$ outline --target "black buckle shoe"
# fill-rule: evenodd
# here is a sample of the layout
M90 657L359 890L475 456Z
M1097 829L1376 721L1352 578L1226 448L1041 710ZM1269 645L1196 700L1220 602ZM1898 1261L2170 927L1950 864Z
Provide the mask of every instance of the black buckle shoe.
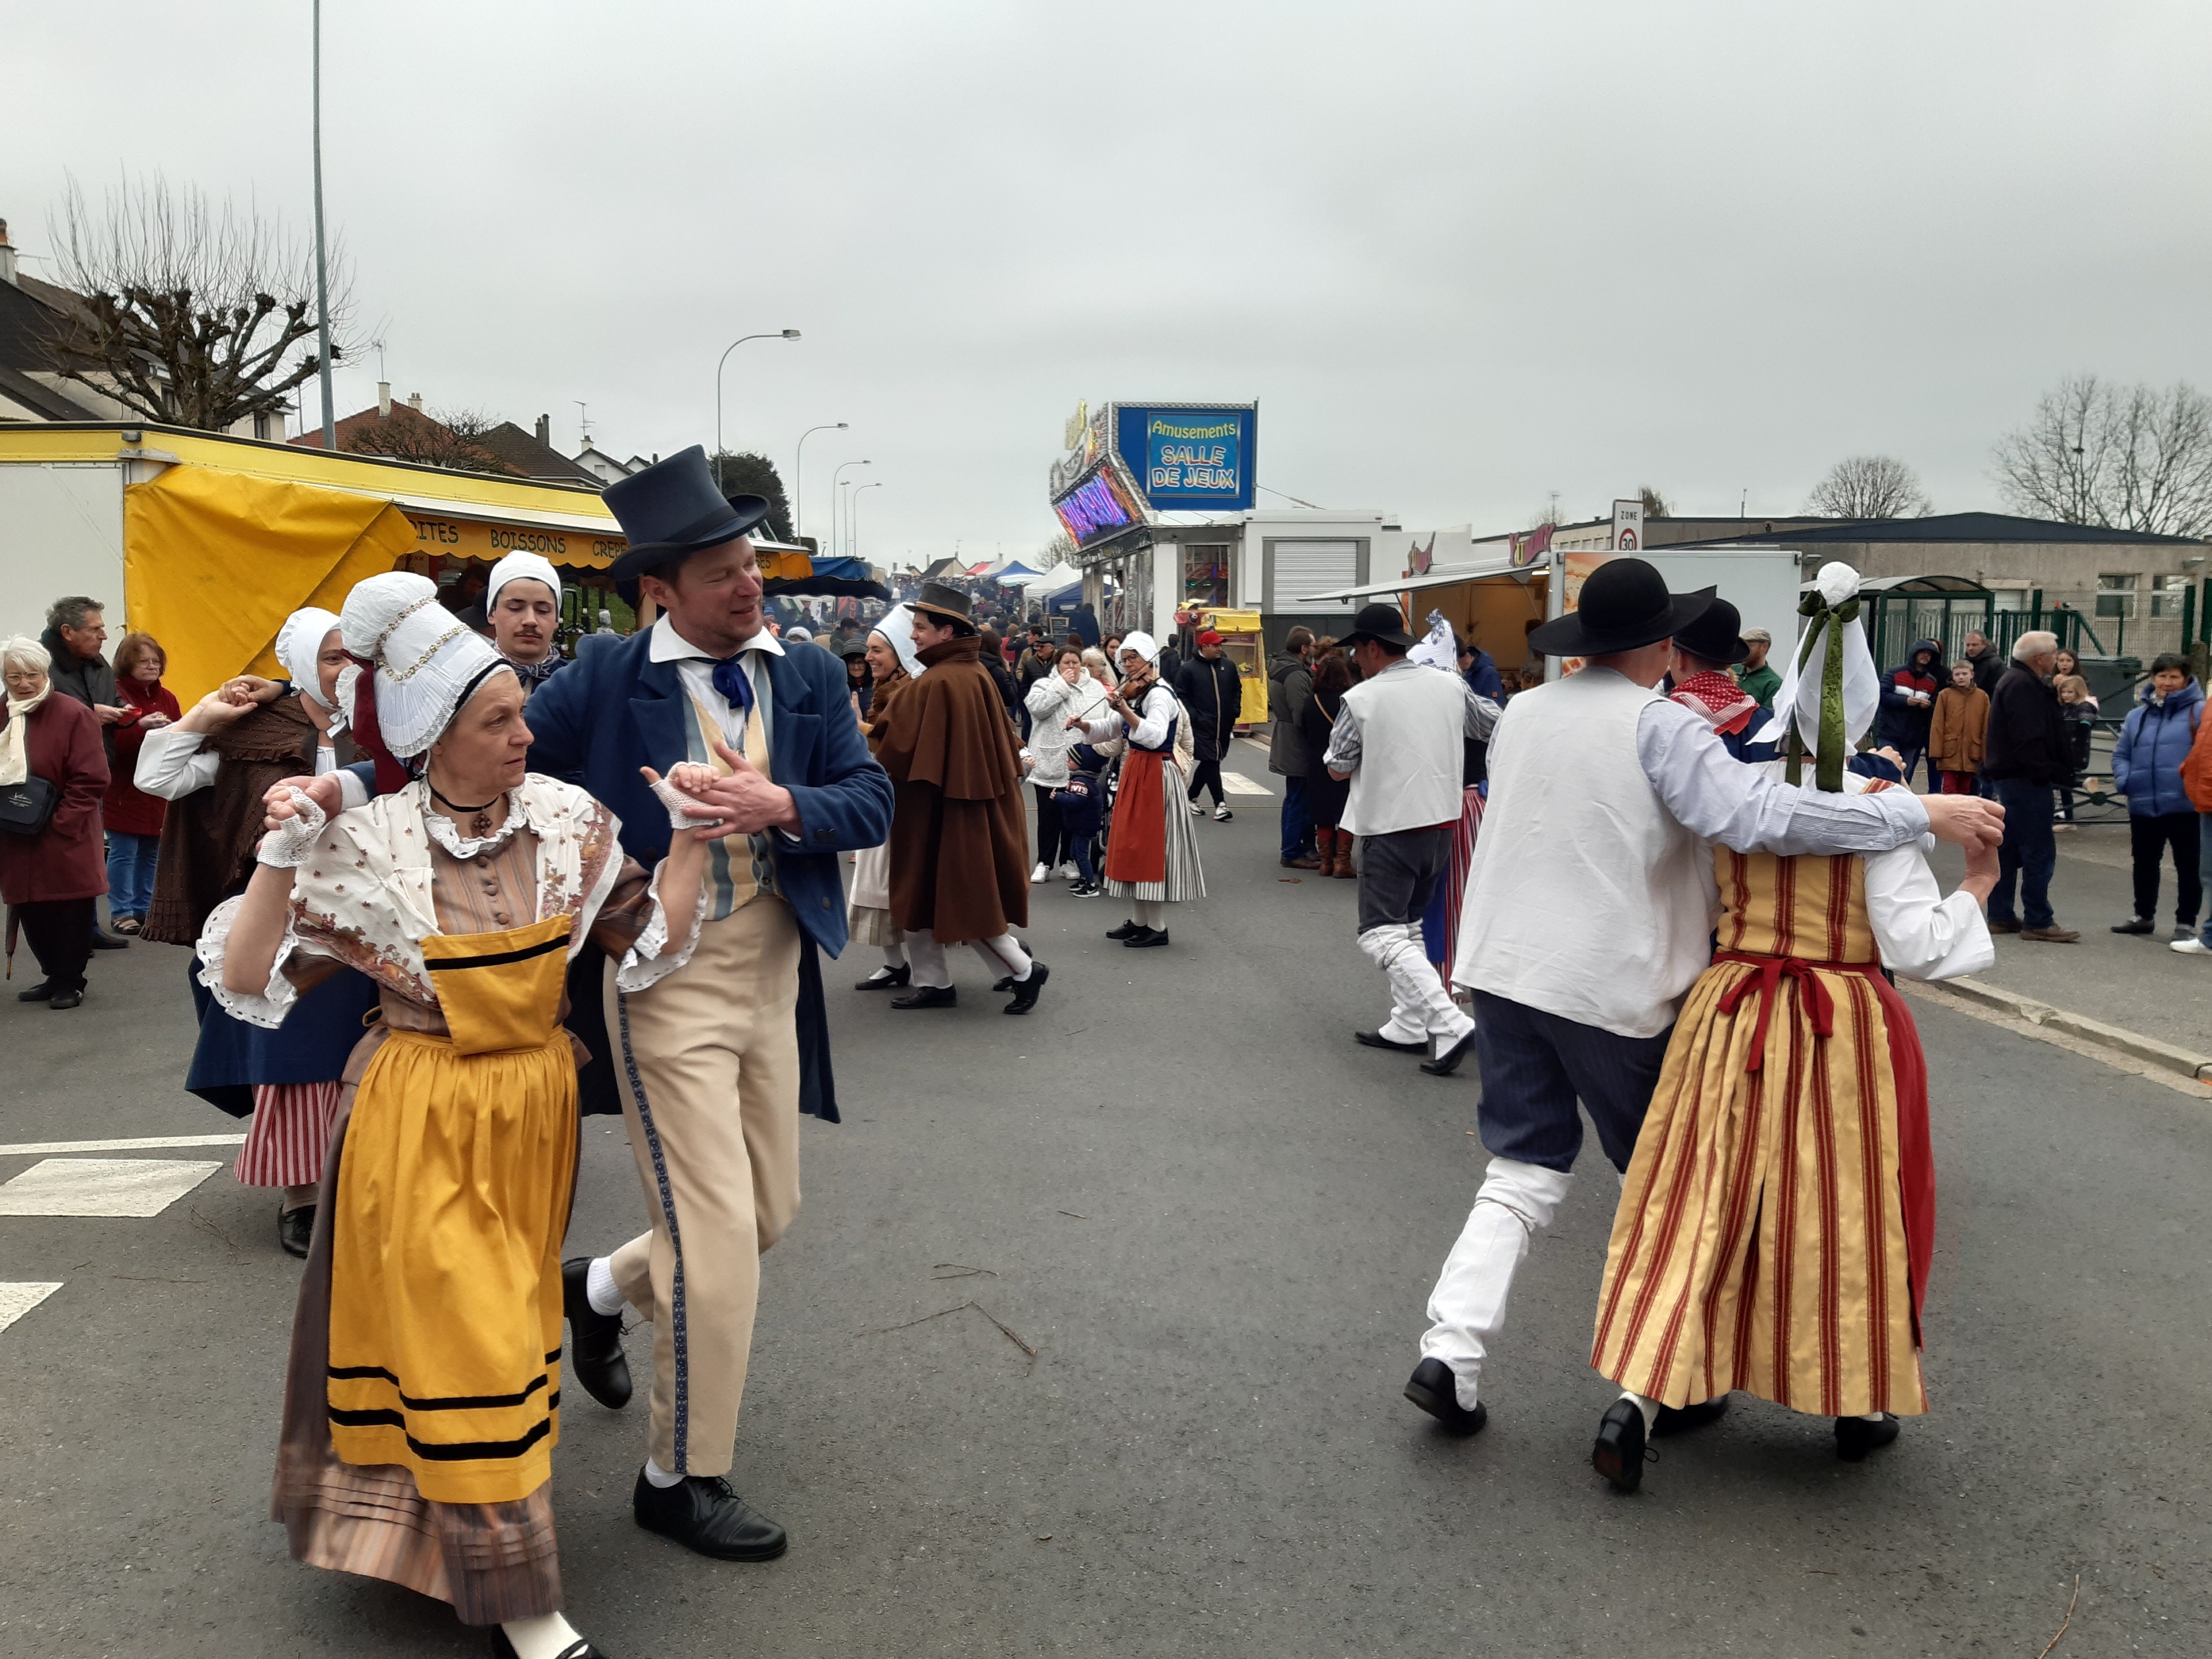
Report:
M1419 1363L1403 1390L1404 1397L1436 1419L1447 1431L1465 1437L1480 1432L1487 1421L1486 1407L1480 1401L1471 1409L1458 1405L1454 1374L1443 1360L1430 1357Z
M1035 1006L1050 971L1042 961L1032 957L1030 975L1027 979L1012 981L1012 1000L1001 1011L1007 1015L1024 1015Z
M588 1641L580 1639L560 1651L555 1659L608 1659L608 1656ZM516 1651L502 1630L495 1628L492 1652L495 1659L519 1659Z
M750 1562L775 1559L786 1553L788 1542L784 1528L745 1504L722 1477L687 1476L672 1487L656 1487L641 1469L634 1496L634 1514L638 1524L707 1556L723 1560Z
M1602 1417L1592 1452L1593 1467L1619 1491L1627 1494L1639 1489L1645 1459L1646 1435L1643 1412L1634 1401L1623 1396L1614 1401Z
M633 1382L621 1341L623 1322L620 1314L601 1314L591 1304L587 1291L589 1258L574 1258L563 1262L562 1270L564 1313L570 1327L569 1364L577 1380L595 1401L611 1409L623 1409L632 1397Z
M1104 934L1109 940L1125 941L1142 932L1148 931L1132 919Z
M1354 1030L1355 1040L1361 1045L1375 1048L1400 1052L1426 1054L1429 1045L1426 1040L1402 1042L1384 1037L1379 1030L1371 1031L1362 1029Z
M957 1006L957 986L941 987L918 987L907 995L892 999L889 1006L896 1010L922 1009Z
M1474 1046L1478 1031L1471 1027L1464 1036L1436 1058L1421 1062L1419 1069L1425 1073L1437 1076L1450 1076L1455 1073L1465 1056Z
M1879 1422L1871 1422L1857 1417L1838 1418L1833 1423L1838 1456L1844 1461L1862 1462L1871 1451L1888 1446L1899 1437L1900 1427L1897 1416L1885 1413Z
M280 1210L277 1224L277 1235L281 1248L289 1255L302 1259L308 1255L317 1206L311 1204L289 1210Z
M868 977L855 983L855 989L864 991L902 988L910 983L911 966L907 963L894 968L887 966L878 968Z

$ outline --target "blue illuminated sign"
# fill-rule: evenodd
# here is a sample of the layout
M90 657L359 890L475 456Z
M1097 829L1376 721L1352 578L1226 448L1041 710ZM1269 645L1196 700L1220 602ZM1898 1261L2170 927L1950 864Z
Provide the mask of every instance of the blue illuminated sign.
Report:
M1163 510L1243 510L1253 507L1256 410L1252 406L1141 406L1115 405L1115 449L1152 508Z

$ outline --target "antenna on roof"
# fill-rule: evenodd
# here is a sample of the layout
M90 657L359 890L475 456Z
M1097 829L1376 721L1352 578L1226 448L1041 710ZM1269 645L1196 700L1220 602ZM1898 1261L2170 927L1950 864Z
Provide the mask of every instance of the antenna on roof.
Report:
M590 447L591 436L586 404L584 400L571 400L576 403L580 414L580 447Z

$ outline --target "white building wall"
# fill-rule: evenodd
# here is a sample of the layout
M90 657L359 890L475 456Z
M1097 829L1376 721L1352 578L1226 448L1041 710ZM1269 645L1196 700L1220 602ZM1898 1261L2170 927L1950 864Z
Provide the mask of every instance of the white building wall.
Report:
M123 469L113 463L0 465L0 633L36 635L44 629L46 607L58 597L84 593L102 601L111 635L118 639L126 623L123 580Z

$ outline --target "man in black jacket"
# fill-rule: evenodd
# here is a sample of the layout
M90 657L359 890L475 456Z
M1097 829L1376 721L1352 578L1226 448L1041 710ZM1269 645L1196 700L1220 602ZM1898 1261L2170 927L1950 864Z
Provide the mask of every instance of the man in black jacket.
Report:
M2079 939L2078 932L2057 927L2049 896L2049 883L2055 870L2056 844L2052 828L2056 788L2072 779L2069 744L2052 684L2059 642L2050 631L2033 631L2021 635L2013 647L2013 665L1998 679L1991 694L1982 769L2005 813L1998 884L1987 905L1990 932L2018 933L2025 940L2070 944ZM2022 914L2014 912L2015 874Z
M1306 741L1299 722L1312 687L1311 658L1315 635L1303 625L1290 629L1283 651L1272 659L1269 665L1270 769L1285 780L1280 817L1280 864L1285 868L1317 869L1319 861L1310 849L1315 836L1305 793L1310 768Z
M2006 665L1984 635L1978 630L1970 630L1965 635L1962 643L1964 657L1972 668L1977 689L1990 693L2006 670Z
M1202 788L1210 788L1214 798L1216 822L1230 822L1234 816L1225 803L1219 763L1227 752L1241 709L1243 686L1237 665L1224 655L1221 634L1209 628L1198 635L1199 657L1183 664L1174 690L1191 719L1194 765L1188 792L1194 816L1204 811L1199 799Z

